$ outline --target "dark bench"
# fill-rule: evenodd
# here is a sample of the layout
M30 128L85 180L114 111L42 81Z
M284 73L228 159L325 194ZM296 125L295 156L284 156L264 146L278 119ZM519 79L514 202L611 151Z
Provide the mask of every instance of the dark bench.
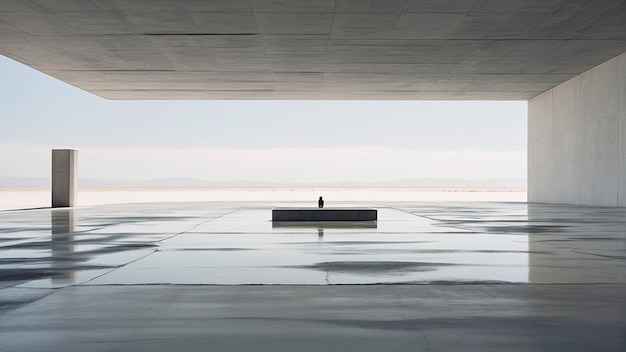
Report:
M311 221L377 221L377 210L369 208L325 208L303 207L298 208L276 208L272 210L272 221L296 221L300 222Z

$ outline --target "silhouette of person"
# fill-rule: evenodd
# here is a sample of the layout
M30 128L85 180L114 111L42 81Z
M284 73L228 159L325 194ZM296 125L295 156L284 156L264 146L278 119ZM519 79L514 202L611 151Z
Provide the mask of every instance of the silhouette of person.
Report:
M318 202L318 206L319 208L323 208L324 204L324 201L322 197L320 195Z

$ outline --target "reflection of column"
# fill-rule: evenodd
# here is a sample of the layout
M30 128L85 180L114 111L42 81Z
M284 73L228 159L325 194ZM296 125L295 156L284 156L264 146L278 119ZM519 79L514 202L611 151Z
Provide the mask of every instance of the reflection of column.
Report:
M61 271L67 268L65 264L73 265L73 261L67 259L74 251L74 239L75 225L74 210L70 209L56 209L51 211L51 257L52 267ZM74 281L75 277L75 272L71 271L66 271L52 277L52 282L59 282Z
M54 149L52 153L52 207L72 207L76 205L77 187L77 150L65 149Z
M75 231L75 227L74 210L70 209L58 209L51 211L51 221L52 235L65 235L73 233Z

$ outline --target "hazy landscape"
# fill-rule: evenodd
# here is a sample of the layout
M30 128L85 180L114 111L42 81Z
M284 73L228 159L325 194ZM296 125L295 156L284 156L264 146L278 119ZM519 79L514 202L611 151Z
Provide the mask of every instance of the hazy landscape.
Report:
M246 180L213 182L195 178L172 177L166 178L143 180L107 180L101 179L79 178L79 187L84 188L179 188L312 188L432 188L441 189L456 188L471 189L475 188L482 189L511 189L526 189L526 178L496 178L485 180L476 180L457 178L430 178L406 179L381 182L359 182L351 181L304 183L288 183ZM50 178L6 177L0 177L0 187L9 188L46 188L50 186Z

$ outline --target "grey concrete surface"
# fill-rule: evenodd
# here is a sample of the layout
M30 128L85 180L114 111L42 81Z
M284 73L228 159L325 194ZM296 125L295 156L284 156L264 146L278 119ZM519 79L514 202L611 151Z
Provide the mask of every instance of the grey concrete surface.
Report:
M272 221L281 221L296 222L311 221L315 222L334 221L377 221L377 210L369 208L360 208L346 207L342 208L338 207L317 208L311 207L284 207L282 208L276 208L272 209Z
M52 197L51 202L53 208L60 207L72 207L77 205L77 188L78 154L77 150L65 149L52 149L52 160L51 193Z
M0 275L3 285L27 288L53 288L85 284L95 285L142 284L217 284L221 285L266 284L328 285L341 284L423 284L436 283L593 284L626 283L626 264L624 260L626 223L626 209L527 204L523 203L421 203L345 204L346 207L369 206L378 209L379 219L374 227L369 221L360 226L337 226L336 222L295 223L291 226L276 226L270 219L275 203L223 203L198 203L130 204L79 208L0 212Z
M158 1L128 0L73 1L8 0L0 2L0 53L85 90L109 99L362 99L401 100L405 99L526 100L626 51L626 4L622 1L526 0L522 1L458 0L423 1L419 0L330 0L308 1L241 0L225 1L169 0Z
M389 350L410 351L623 351L626 346L626 209L517 203L469 202L401 202L341 204L347 206L368 206L380 210L377 226L338 226L334 223L299 224L291 227L272 227L271 210L275 205L297 206L301 203L219 202L136 204L0 212L0 351L136 351L207 350L336 351Z
M603 206L615 206L626 207L626 160L624 156L626 152L626 111L624 103L626 99L626 52L534 98L529 101L528 158L528 196L530 202L564 203Z
M0 350L7 351L340 351L569 351L589 351L622 352L625 348L626 291L624 285L516 286L512 285L443 285L399 286L380 285L376 286L143 286L71 287L52 293L26 305L3 313L0 320Z

